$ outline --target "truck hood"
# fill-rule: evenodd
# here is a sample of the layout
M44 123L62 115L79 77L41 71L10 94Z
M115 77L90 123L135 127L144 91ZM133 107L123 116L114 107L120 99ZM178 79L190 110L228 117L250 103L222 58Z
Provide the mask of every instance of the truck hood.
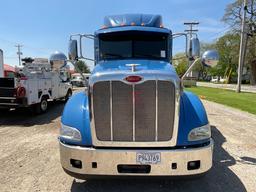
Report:
M102 61L97 64L94 69L90 78L89 83L91 85L96 82L99 81L118 80L122 80L126 77L130 75L137 75L141 76L146 80L168 80L173 81L176 85L178 88L180 84L180 80L176 73L176 72L173 66L169 63L164 61L152 60L109 60L107 61ZM138 64L135 69L134 73L131 69L131 66L126 66L129 64Z

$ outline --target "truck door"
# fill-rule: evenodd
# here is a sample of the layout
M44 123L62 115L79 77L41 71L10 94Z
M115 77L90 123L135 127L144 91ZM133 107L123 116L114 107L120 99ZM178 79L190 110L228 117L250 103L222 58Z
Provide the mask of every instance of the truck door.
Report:
M64 97L66 95L65 84L59 77L58 79L58 98Z

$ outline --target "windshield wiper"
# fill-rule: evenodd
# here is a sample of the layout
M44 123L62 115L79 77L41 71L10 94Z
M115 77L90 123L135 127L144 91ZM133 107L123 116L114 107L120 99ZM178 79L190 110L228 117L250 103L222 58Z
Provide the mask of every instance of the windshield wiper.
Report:
M149 58L162 59L166 59L163 57L153 55L143 54L134 54L134 57L142 57Z
M111 56L113 58L126 58L122 56L123 55L109 53L105 53L103 56L104 59L112 59L108 57L105 56Z

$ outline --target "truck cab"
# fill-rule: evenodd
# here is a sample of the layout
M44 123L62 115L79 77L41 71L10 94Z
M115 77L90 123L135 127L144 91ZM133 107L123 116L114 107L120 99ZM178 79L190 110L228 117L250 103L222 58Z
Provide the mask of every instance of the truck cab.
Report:
M103 27L95 32L93 36L94 41L95 55L95 66L89 79L89 86L87 91L76 94L70 98L66 105L62 116L59 140L60 148L60 158L62 166L65 172L74 177L82 179L105 176L175 176L194 175L207 172L212 166L213 141L211 137L210 125L203 105L199 98L193 94L183 90L182 81L178 76L171 62L172 56L172 43L173 35L171 30L163 27L161 15L127 14L125 15L109 16L105 17ZM69 56L74 65L79 58L77 51L78 47L77 41L70 39ZM80 35L80 43L82 38L88 35Z

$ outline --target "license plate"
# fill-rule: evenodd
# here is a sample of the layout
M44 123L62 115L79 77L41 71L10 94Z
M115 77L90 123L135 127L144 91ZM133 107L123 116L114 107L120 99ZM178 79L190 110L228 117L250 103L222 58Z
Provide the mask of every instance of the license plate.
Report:
M136 155L136 162L142 164L157 164L161 162L161 153L159 152L137 152Z

